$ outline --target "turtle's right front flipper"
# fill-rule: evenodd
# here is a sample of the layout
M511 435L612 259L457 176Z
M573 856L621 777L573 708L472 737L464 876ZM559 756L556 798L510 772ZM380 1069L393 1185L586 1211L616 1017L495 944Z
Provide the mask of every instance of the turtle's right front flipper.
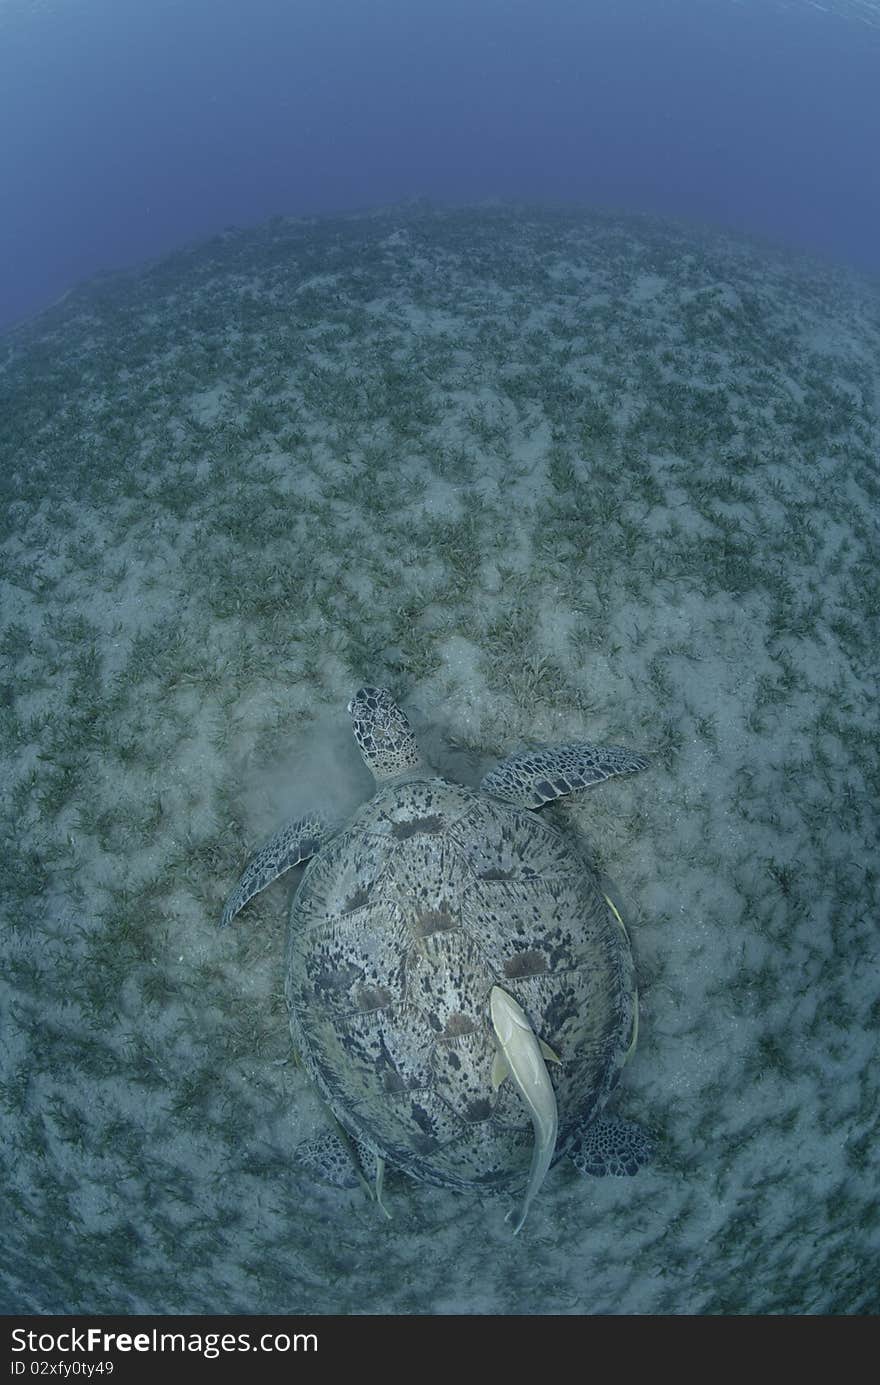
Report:
M227 926L249 900L282 874L313 856L330 834L330 826L325 818L319 814L311 814L288 824L270 839L250 860L236 886L227 899L220 922L221 927Z
M483 778L480 786L483 792L501 800L532 810L615 776L633 773L647 768L650 762L648 758L621 746L602 746L579 742L513 755L501 762Z

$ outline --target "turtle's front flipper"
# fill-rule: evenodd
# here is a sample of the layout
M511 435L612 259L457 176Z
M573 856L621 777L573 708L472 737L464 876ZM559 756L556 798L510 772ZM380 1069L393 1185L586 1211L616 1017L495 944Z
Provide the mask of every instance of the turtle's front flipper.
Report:
M568 1152L576 1168L585 1175L598 1176L608 1175L623 1176L634 1175L640 1167L650 1161L655 1151L655 1142L648 1132L632 1122L602 1117L591 1122L580 1135Z
M288 824L264 845L249 862L236 886L227 899L220 922L221 926L226 926L251 898L288 870L310 858L327 838L330 831L329 823L320 815L312 814Z
M551 801L603 781L609 777L636 772L646 768L650 762L647 758L620 746L598 746L587 743L574 743L508 757L483 778L480 788L487 794L525 808L536 809Z

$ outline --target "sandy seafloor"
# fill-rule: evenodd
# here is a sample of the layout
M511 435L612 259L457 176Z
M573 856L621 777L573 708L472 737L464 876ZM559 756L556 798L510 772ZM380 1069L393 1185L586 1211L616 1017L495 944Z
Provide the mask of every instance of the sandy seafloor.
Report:
M443 210L417 205L327 221L284 220L224 235L133 273L93 281L0 340L2 535L2 1308L8 1312L306 1312L427 1314L856 1313L880 1309L877 691L880 301L877 284L749 240L640 218L511 207ZM652 767L553 810L617 884L637 954L642 1003L641 1043L613 1105L661 1134L657 1162L631 1179L585 1180L567 1163L553 1168L517 1239L503 1219L510 1202L388 1179L389 1223L361 1193L327 1188L296 1163L294 1148L323 1118L291 1049L281 986L288 876L221 933L215 920L247 856L279 823L310 806L345 813L371 792L344 709L361 682L389 684L401 698L437 768L470 783L512 749L586 737L652 753Z

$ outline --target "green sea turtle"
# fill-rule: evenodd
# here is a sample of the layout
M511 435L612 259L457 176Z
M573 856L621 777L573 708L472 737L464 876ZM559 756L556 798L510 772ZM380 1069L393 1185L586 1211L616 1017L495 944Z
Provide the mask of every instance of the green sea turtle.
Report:
M385 1162L426 1183L461 1189L525 1189L516 1232L551 1165L565 1154L586 1174L632 1174L651 1154L652 1141L638 1126L600 1114L637 1042L638 1011L632 952L620 914L572 843L535 812L547 803L611 777L644 769L648 760L623 748L578 743L512 756L485 775L478 791L441 779L424 763L404 712L387 691L365 686L349 703L355 737L376 784L375 795L340 827L313 813L289 824L256 853L227 901L221 921L226 925L252 897L289 868L310 860L290 907L285 981L294 1045L339 1125L301 1149L303 1160L335 1183L353 1183L352 1153L373 1176L380 1205Z

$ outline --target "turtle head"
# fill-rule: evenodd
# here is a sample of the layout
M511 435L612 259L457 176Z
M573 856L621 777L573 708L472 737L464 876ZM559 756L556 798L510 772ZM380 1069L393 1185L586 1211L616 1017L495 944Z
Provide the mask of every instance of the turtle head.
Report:
M425 768L411 727L405 715L387 690L367 686L360 689L348 704L355 737L364 760L378 782Z

